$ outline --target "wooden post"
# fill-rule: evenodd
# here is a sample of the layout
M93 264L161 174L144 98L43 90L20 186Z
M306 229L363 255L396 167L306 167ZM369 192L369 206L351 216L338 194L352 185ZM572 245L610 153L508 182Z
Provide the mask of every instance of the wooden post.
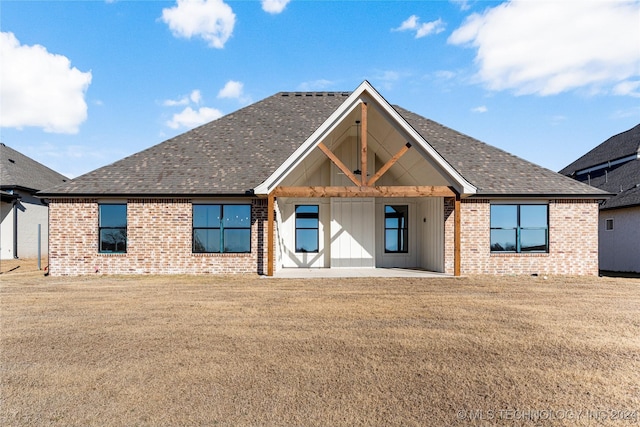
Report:
M272 193L268 195L268 216L267 220L268 224L267 237L267 263L268 261L267 270L267 276L273 276L274 274L274 220L275 197Z
M456 194L454 205L454 276L461 276L461 208L460 195Z
M361 170L361 178L362 186L367 186L367 165L368 161L367 156L367 132L368 134L367 125L367 105L364 101L361 105Z

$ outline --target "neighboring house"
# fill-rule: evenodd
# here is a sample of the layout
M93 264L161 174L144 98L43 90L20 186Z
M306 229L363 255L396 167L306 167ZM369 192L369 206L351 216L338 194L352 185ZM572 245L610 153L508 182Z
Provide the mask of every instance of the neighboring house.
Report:
M640 124L633 128L610 138L559 172L563 174L616 195L601 203L599 219L599 263L602 270L640 273Z
M283 268L362 268L385 267L419 268L451 274L598 274L597 243L598 203L607 193L523 160L401 108L391 106L366 80L352 93L280 93L43 193L50 201L50 271L53 276L95 273L254 273L271 275Z
M38 254L38 224L40 228L41 255L45 257L47 253L48 225L48 209L46 204L40 199L35 196L37 191L66 182L67 178L0 142L0 259L25 258L35 258Z

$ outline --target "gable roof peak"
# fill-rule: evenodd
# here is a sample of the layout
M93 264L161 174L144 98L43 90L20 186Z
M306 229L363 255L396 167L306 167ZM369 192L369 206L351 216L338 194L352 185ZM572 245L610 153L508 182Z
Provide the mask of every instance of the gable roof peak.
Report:
M467 180L444 158L437 152L381 94L365 79L354 91L350 93L340 105L272 174L254 189L255 194L264 195L271 193L275 187L281 183L290 172L301 162L356 108L362 104L366 104L370 101L378 106L379 112L400 131L406 135L407 139L414 142L432 158L442 171L444 175L448 176L456 190L461 194L470 195L476 193L477 188Z

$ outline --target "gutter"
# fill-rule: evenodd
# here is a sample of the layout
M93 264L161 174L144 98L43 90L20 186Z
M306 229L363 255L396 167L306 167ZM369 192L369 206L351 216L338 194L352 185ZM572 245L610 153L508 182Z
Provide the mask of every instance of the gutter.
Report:
M50 199L55 199L62 198L66 199L81 198L125 198L129 199L134 198L157 198L161 199L192 198L214 197L243 198L255 198L257 197L252 190L248 190L243 193L205 193L201 194L177 193L51 193L41 192L37 193L38 197Z
M606 193L590 194L586 194L540 193L517 193L509 194L499 193L495 194L487 193L476 194L468 197L477 199L488 198L514 199L531 198L561 199L589 199L604 200L616 195L614 193Z
M18 199L14 200L12 205L13 213L13 255L14 259L18 259L18 210L17 206L19 201Z
M579 170L575 172L575 175L581 175L603 169L620 164L635 160L640 158L640 153L636 153L625 157L614 160L603 162L594 166Z

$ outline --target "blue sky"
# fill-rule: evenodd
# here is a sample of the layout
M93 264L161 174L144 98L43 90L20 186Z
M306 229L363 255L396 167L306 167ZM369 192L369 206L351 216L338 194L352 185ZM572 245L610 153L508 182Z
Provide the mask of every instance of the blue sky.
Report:
M190 1L0 1L0 126L0 141L68 176L75 177L166 140L189 129L281 91L352 91L366 78L389 101L549 169L557 171L609 137L640 123L640 1L591 0L455 1L321 1L284 0L250 1L194 0Z

